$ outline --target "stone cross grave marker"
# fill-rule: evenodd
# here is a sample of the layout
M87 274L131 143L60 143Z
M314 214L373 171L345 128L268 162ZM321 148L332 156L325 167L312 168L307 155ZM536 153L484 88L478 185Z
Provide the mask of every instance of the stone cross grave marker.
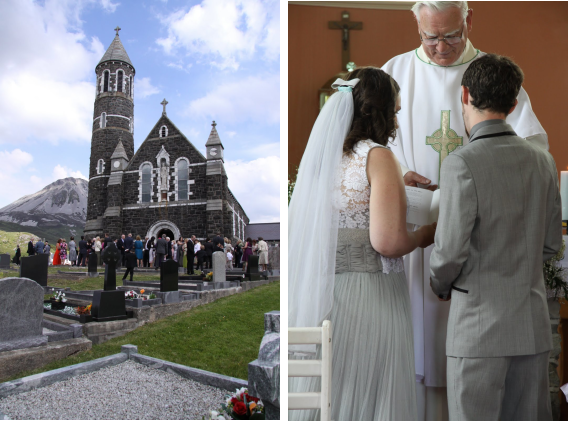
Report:
M32 280L42 286L47 286L48 270L49 254L38 254L33 256L25 257L21 257L21 261L19 275L20 278L27 278Z
M124 292L116 289L116 267L117 263L120 259L120 252L113 242L103 252L103 260L105 263L105 270L104 291L94 291L91 313L95 321L126 320L127 318L125 305L126 307Z
M105 291L112 290L116 290L116 272L117 264L120 260L120 253L118 249L114 243L110 243L108 247L103 251L102 258L105 264L105 270L104 289Z
M11 259L9 254L0 254L0 268L10 268L10 263Z
M212 257L213 269L213 277L212 282L226 282L226 254L221 251L214 252Z
M22 278L5 278L0 280L0 352L38 346L47 345L48 337L42 334L43 307L44 289L38 284L30 279Z
M88 270L87 275L90 277L97 277L100 275L99 274L97 270L98 260L96 252L92 252L89 254L88 261Z
M161 264L160 269L160 292L178 291L178 262L170 259Z

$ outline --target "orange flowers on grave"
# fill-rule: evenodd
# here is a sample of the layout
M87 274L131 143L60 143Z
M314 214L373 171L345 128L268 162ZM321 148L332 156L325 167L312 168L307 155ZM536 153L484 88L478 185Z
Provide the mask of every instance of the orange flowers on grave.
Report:
M143 289L141 289L140 292L140 294L144 294L145 290Z

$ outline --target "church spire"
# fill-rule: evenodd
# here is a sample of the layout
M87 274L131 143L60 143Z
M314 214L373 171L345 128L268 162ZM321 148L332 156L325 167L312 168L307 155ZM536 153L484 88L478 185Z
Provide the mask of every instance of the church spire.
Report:
M212 124L212 128L208 139L205 146L206 146L207 156L207 160L224 160L224 148L221 141L216 129L217 122L213 121Z
M99 63L100 64L107 61L121 61L126 63L133 67L132 63L123 45L122 44L118 34L121 29L118 25L114 30L116 31L116 35L110 46L105 53Z

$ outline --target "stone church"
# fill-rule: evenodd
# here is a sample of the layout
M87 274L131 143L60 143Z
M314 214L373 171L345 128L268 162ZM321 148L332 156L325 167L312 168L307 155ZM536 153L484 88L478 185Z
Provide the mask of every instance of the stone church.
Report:
M206 157L188 140L167 116L166 111L167 100L162 101L163 111L157 122L138 150L134 151L133 127L135 69L120 40L117 26L115 38L95 69L97 79L92 132L87 217L84 233L87 237L128 234L152 237L166 233L170 238L189 237L194 234L198 239L214 236L218 233L233 240L244 239L245 227L250 222L243 209L228 187L228 180L224 165L224 149L214 122L206 144Z

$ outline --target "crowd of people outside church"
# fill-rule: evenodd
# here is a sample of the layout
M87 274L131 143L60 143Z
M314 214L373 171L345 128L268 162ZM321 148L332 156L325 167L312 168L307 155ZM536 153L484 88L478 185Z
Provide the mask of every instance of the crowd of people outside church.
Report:
M187 274L194 274L196 269L202 271L212 268L212 258L214 252L224 252L226 257L226 270L241 269L246 272L248 259L252 255L258 255L260 271L268 271L268 244L260 237L254 240L249 237L244 242L238 238L233 246L230 239L219 234L212 238L205 238L201 241L194 235L185 239L181 236L173 242L166 234L143 238L139 235L134 239L132 234L109 238L108 232L102 239L99 235L89 240L82 235L77 243L72 235L69 241L63 238L58 239L55 245L55 252L51 256L51 246L48 241L37 240L31 239L28 243L27 255L50 254L49 264L54 266L65 265L83 267L88 265L90 253L96 253L98 266L103 265L102 254L104 250L110 243L114 243L121 253L121 266L125 267L132 277L132 271L137 268L153 268L157 270L164 261L171 260L177 261L180 267L184 267L184 259L187 258ZM13 261L16 265L20 263L21 252L18 244Z

